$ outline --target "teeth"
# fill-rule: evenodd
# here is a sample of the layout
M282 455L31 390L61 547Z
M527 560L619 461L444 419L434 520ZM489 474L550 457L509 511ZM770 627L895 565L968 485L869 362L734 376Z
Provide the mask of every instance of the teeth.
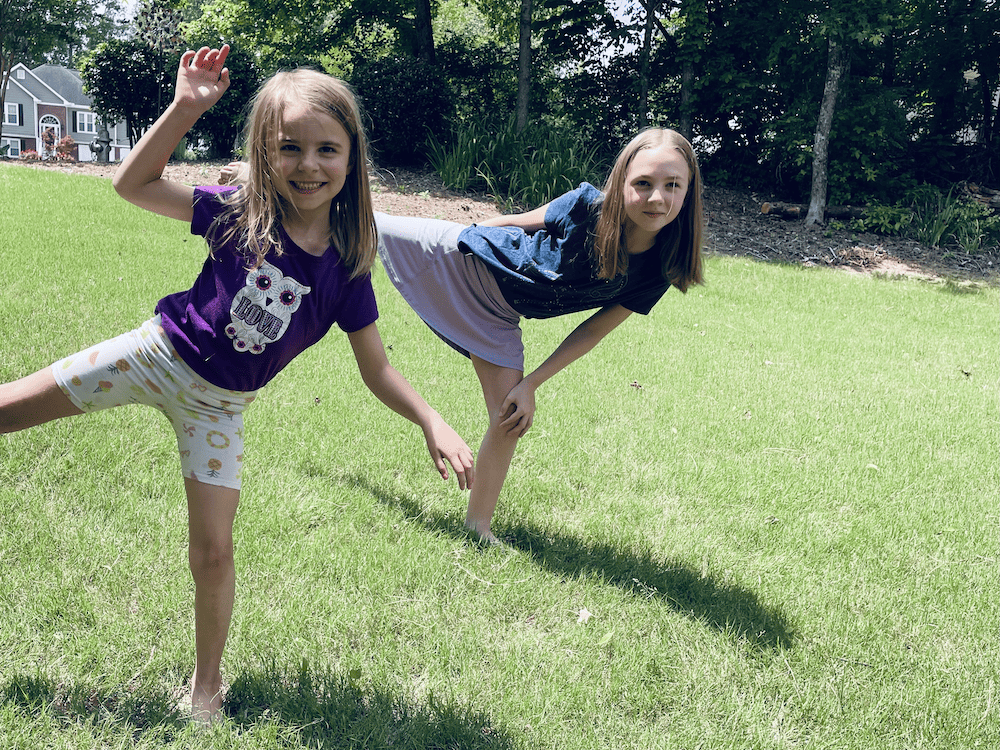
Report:
M319 188L323 183L317 182L310 183L300 182L296 182L292 184L294 184L297 189L304 191L309 191L314 190Z

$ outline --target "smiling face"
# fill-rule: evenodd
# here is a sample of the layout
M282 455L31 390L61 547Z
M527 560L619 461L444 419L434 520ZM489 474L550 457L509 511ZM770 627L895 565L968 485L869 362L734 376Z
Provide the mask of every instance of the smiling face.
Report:
M352 139L340 122L328 114L300 105L291 105L283 111L277 135L278 157L276 166L287 184L287 196L301 219L328 216L332 202L340 192L352 170Z
M624 207L627 219L628 253L637 254L651 248L657 233L677 218L684 204L691 177L691 171L681 151L670 145L661 145L654 148L641 149L634 156L625 175L624 186Z

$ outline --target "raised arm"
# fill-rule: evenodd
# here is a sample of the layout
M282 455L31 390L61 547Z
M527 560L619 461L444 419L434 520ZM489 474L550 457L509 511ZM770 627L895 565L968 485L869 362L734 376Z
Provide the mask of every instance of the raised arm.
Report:
M118 194L133 204L162 215L189 222L192 217L193 187L163 179L163 170L177 145L199 117L218 101L229 86L229 70L223 66L230 48L227 44L220 49L202 48L196 52L189 50L181 57L173 101L130 152L116 172L113 183Z
M532 425L535 409L535 392L539 386L560 371L589 352L607 335L631 315L631 311L617 304L603 308L576 327L547 359L511 390L501 406L500 413L507 416L500 425L501 429L522 437Z
M474 463L472 451L462 439L389 363L376 324L372 323L359 331L348 334L364 383L378 399L391 409L421 427L434 463L443 479L448 480L447 462L453 467L460 490L471 488L474 478Z

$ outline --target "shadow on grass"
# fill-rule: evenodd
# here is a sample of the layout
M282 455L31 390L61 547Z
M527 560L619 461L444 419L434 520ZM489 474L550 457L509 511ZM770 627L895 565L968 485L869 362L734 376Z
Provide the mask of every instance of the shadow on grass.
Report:
M440 701L431 696L425 705L415 706L397 697L370 687L359 687L354 680L361 675L324 673L303 664L298 670L285 670L273 665L245 672L234 682L227 693L225 711L236 724L248 728L263 722L278 724L286 747L289 740L308 748L455 748L512 750L516 745L507 734L493 726L488 716L472 709Z
M54 717L81 724L103 722L110 718L131 734L134 739L152 732L162 741L173 741L187 724L177 709L176 702L171 693L153 690L111 690L84 683L73 685L42 676L14 675L0 685L0 705L19 706L31 712L47 711Z
M787 649L793 647L794 633L784 614L780 610L763 605L754 592L736 584L723 581L681 559L667 560L657 559L649 552L624 551L609 543L586 544L570 535L525 524L520 524L503 530L494 529L506 544L527 554L541 567L561 576L597 576L606 583L639 597L662 604L757 650ZM411 498L390 493L372 484L364 477L351 476L348 481L369 492L383 504L397 508L409 519L422 523L425 527L467 540L469 536L460 520L428 512Z
M455 748L513 750L517 746L507 734L496 729L486 715L469 708L447 704L431 696L426 705L415 706L379 690L355 685L354 676L323 673L303 663L297 670L283 670L273 665L239 672L228 691L222 711L240 731L267 725L282 747L387 749L392 748ZM0 705L20 706L32 712L48 711L70 723L104 725L110 718L135 740L154 736L162 744L178 741L187 721L178 711L171 695L147 691L104 691L82 683L71 687L46 677L15 676L0 686Z

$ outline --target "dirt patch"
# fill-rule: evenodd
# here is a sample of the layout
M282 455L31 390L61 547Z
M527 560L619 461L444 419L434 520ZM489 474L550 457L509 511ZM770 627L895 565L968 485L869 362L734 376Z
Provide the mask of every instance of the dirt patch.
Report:
M1000 281L1000 258L996 252L972 255L924 246L911 240L825 228L807 229L802 220L787 220L761 213L760 207L769 198L747 191L738 191L707 186L704 198L707 221L707 250L714 253L749 257L761 261L832 267L855 273L878 273L890 276L901 275L933 279L947 278L965 281L994 284ZM498 215L501 211L488 196L449 191L432 171L375 170L371 174L374 208L387 213L445 219L462 223L472 223ZM163 172L167 178L188 184L216 184L224 162L170 163ZM43 163L10 162L35 168L52 169L69 174L87 174L111 178L119 165L88 163L52 165Z

